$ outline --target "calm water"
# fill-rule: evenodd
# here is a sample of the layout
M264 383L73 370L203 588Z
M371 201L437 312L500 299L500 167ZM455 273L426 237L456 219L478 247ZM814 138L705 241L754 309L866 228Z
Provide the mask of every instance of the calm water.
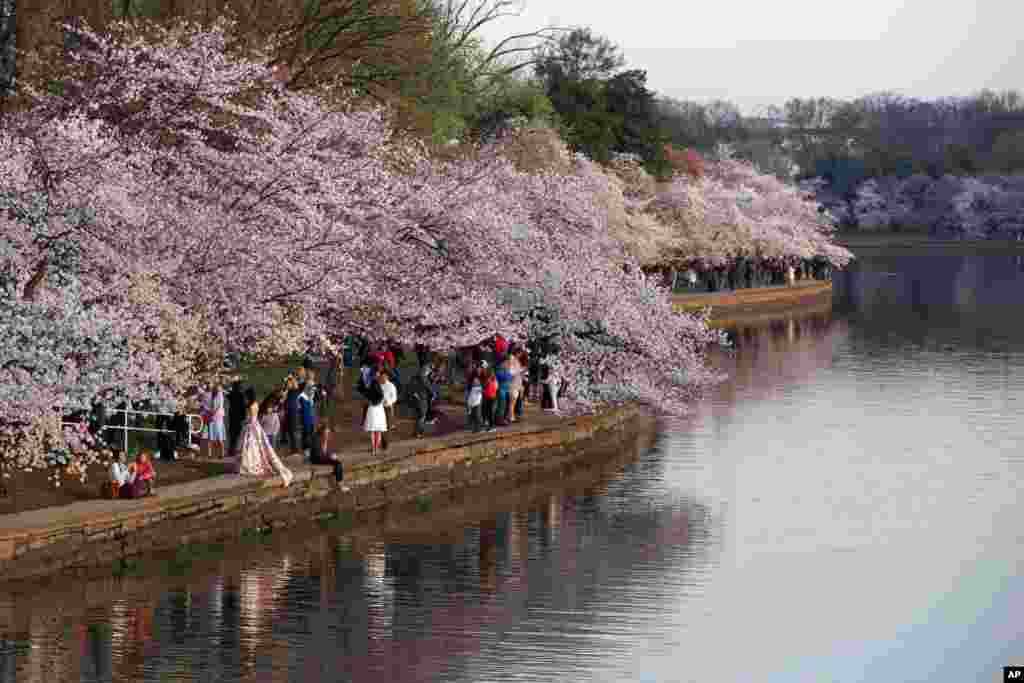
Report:
M836 282L834 312L735 332L738 354L719 360L735 377L690 420L670 424L655 448L639 448L556 481L472 496L453 506L391 521L386 531L310 531L230 550L225 557L197 561L178 576L156 574L52 586L29 595L0 595L1 681L861 681L997 681L1004 663L1024 664L1024 503L1017 502L1024 465L1024 257L934 254L867 256Z

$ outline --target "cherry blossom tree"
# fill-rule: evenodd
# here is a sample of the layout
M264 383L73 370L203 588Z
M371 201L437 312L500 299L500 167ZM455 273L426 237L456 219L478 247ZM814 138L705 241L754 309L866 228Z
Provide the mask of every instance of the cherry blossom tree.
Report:
M570 381L575 409L588 410L616 401L639 400L676 413L717 378L703 363L705 348L720 341L702 317L673 312L668 291L644 273L623 232L629 214L639 215L652 197L627 191L615 172L556 150L557 168L520 169L500 139L444 158L428 155L423 145L393 133L386 111L333 93L289 92L276 79L267 54L238 54L229 46L226 23L205 29L181 23L164 26L115 25L108 36L77 26L71 66L60 93L27 89L31 108L5 119L0 134L0 268L3 286L0 334L23 341L0 362L0 427L7 446L0 468L52 466L46 455L87 446L77 429L61 434L59 415L87 408L92 399L154 398L171 403L208 369L221 348L273 355L296 351L310 338L353 333L439 347L472 343L497 331L522 339L544 339L558 354L548 359ZM705 166L705 180L681 179L660 196L658 210L712 236L678 244L680 252L719 246L712 230L729 232L736 247L722 251L723 259L749 248L794 257L823 253L839 265L848 255L832 246L812 209L786 188L736 161Z
M721 267L740 257L783 263L819 257L838 267L846 265L853 256L832 242L833 227L814 202L804 199L797 188L784 183L774 176L761 173L749 162L725 158L705 164L702 180L679 175L660 191L650 206L650 211L676 228L676 240L669 253L679 261L705 269Z

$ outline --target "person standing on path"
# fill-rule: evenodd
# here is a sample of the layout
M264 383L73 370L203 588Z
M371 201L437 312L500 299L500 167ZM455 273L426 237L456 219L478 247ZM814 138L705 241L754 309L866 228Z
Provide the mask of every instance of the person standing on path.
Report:
M298 382L294 376L289 376L286 382L284 440L288 447L293 451L301 451L301 430L299 397L301 393L298 387Z
M281 426L279 406L280 400L279 396L276 391L265 397L265 401L261 404L259 413L261 424L266 435L269 447L276 449Z
M233 383L230 391L227 397L228 401L228 441L227 446L230 453L234 456L237 451L240 437L246 418L246 401L241 382L236 379Z
M511 376L508 386L508 399L505 411L505 422L509 424L516 422L516 409L523 387L523 371L524 369L520 363L519 349L513 348L510 352L506 362L507 369Z
M342 357L332 353L328 357L328 365L324 380L324 399L325 407L329 408L332 405L337 393L338 381L341 373Z
M366 394L369 404L366 411L363 426L365 432L370 432L371 448L371 455L376 456L381 445L381 437L387 430L387 419L383 404L384 396L382 386L386 378L386 373L379 371L375 380L367 387Z
M311 442L315 425L315 419L316 411L314 401L315 386L308 382L305 389L299 397L299 411L301 422L302 435L301 438L301 448L307 458L310 454Z
M482 414L483 388L479 372L467 382L468 388L466 399L469 426L474 433L479 433L484 427Z
M382 383L383 403L388 421L388 426L393 426L395 422L395 407L398 397L398 391L395 385L391 380L386 371L384 374L384 382Z
M428 382L430 366L425 364L420 366L419 370L410 381L405 390L404 394L406 398L405 402L414 412L416 419L414 433L414 437L422 437L425 433L430 395L430 388Z
M224 423L225 411L225 398L222 386L218 383L213 387L208 405L208 431L209 455L223 459L225 455L225 427Z
M481 367L480 376L483 388L482 411L482 417L487 431L495 431L495 404L498 394L498 382L492 370L484 362Z
M495 374L498 382L498 396L497 403L494 410L495 415L493 423L497 426L507 426L507 417L510 400L510 390L512 378L513 377L508 365L508 358L504 356L499 356L498 364L495 370Z
M236 463L237 474L249 476L280 476L285 486L289 486L294 476L268 444L267 437L259 421L259 404L251 388L243 398L246 402L245 413L247 417L240 435Z

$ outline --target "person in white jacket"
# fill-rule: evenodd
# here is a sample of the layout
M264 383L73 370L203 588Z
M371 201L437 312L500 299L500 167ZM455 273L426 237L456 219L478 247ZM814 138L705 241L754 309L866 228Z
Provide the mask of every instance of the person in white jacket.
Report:
M383 396L383 405L385 409L389 427L393 426L395 421L395 406L398 400L397 389L388 373L384 373L385 380L381 385Z

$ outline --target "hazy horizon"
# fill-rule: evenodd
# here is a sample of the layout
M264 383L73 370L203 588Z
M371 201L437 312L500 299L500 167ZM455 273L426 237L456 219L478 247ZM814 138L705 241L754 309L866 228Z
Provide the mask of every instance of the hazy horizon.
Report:
M520 16L503 18L484 27L483 35L492 42L511 34L534 30L544 25L586 26L620 46L630 68L646 69L649 87L666 96L698 100L718 98L733 101L748 112L766 104L782 105L788 98L826 96L848 99L885 90L923 99L974 94L984 88L999 90L1022 88L1024 49L1018 36L1024 9L998 0L976 0L937 9L935 3L919 0L894 3L883 0L867 0L845 15L836 6L826 7L808 0L786 0L773 4L748 2L737 4L697 3L690 5L639 0L623 5L580 0L526 1Z

